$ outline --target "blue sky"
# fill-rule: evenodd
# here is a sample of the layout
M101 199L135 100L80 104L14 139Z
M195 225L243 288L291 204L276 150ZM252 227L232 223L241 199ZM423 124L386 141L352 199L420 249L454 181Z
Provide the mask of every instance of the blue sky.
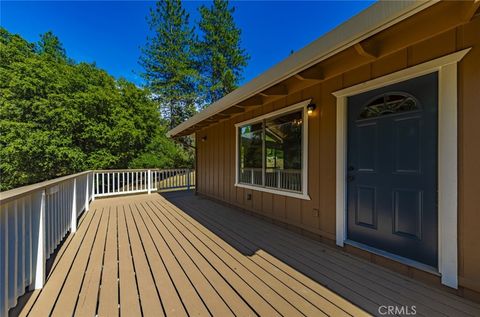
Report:
M37 41L39 34L51 30L59 37L67 51L68 56L77 61L95 62L100 67L116 77L124 77L140 85L142 81L140 75L142 68L137 64L140 53L140 47L144 45L147 36L150 32L146 20L150 6L155 6L153 1L114 2L110 1L82 1L78 2L60 1L49 2L45 1L2 1L0 5L0 24L10 32L17 33L30 41ZM298 50L372 4L372 1L340 1L336 2L320 1L232 1L231 5L237 7L234 16L237 25L242 29L242 45L251 56L249 64L245 70L243 83L257 76L289 55L292 50ZM199 18L197 7L210 2L187 1L183 3L190 16L192 26Z

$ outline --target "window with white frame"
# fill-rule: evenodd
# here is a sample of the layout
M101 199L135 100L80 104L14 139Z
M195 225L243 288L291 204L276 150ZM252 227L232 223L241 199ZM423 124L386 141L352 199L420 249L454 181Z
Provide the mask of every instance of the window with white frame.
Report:
M310 102L307 101L236 125L237 131L237 185L247 187L251 186L269 191L280 191L295 194L306 194L306 172L304 166L306 166L306 143L307 119L305 106Z

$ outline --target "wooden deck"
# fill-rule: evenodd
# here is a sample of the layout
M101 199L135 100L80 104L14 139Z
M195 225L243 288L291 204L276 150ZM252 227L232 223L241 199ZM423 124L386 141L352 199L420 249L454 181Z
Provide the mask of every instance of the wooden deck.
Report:
M20 313L21 316L143 316L273 316L348 316L379 315L379 306L414 306L418 316L480 316L480 306L456 296L422 284L373 264L346 254L338 250L209 200L184 191L161 195L155 194L96 200L81 220L77 233L69 236L54 259L45 288L31 294Z

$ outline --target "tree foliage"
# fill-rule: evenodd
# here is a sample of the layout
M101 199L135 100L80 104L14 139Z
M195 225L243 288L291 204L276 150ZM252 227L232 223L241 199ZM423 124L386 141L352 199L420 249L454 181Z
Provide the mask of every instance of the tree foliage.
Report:
M189 17L182 5L180 0L165 0L156 3L155 7L151 9L148 21L153 37L147 39L147 43L143 50L143 54L139 60L145 70L144 77L150 90L154 93L164 115L168 120L171 129L194 114L198 96L196 86L198 79L198 73L195 67L192 49L194 41L194 31L189 25Z
M199 24L199 28L203 35L196 45L196 54L198 61L198 65L201 76L200 92L204 97L204 102L207 104L214 102L227 94L237 88L240 79L244 68L247 64L249 57L245 50L241 48L240 44L241 36L241 30L236 26L233 18L234 8L229 6L228 0L214 0L211 7L201 6L199 10L201 17Z
M165 136L166 127L148 90L141 89L123 79L116 80L104 71L91 64L68 61L63 47L57 37L50 32L42 35L39 44L30 43L2 28L0 28L0 170L1 176L0 189L3 190L89 169L140 167L154 167L158 168L191 166L192 158L183 149Z
M66 52L58 37L50 31L40 35L40 40L37 46L37 51L41 54L46 55L54 59L66 60Z

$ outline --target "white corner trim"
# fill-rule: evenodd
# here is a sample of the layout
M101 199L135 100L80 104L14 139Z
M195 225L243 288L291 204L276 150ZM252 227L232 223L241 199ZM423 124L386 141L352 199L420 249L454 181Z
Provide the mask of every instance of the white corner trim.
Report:
M333 95L337 97L336 117L337 121L336 134L336 244L343 247L345 242L348 238L347 231L347 201L346 178L347 150L347 97L437 71L438 75L438 224L438 268L443 284L453 288L458 288L458 252L457 248L458 240L457 226L458 210L458 166L457 109L458 105L457 88L457 64L472 48L468 48L406 69L405 69L334 92Z
M457 248L458 240L457 226L458 212L458 174L458 150L457 145L458 141L457 112L457 64L449 64L442 67L439 72L438 137L438 211L439 272L442 274L442 283L453 288L458 288L458 252Z
M292 197L306 200L310 200L310 196L308 194L308 124L309 118L306 107L311 103L312 99L308 99L297 103L265 114L245 121L240 122L235 124L235 135L236 139L235 144L235 186L239 187L248 188L254 190L262 191L280 195ZM244 184L239 182L239 135L238 131L240 127L250 124L262 121L262 120L278 116L299 109L303 109L303 123L302 158L302 193L297 193L259 186Z
M342 247L344 246L344 242L347 238L347 204L346 206L347 198L346 180L347 160L347 97L337 97L336 118L336 244Z

